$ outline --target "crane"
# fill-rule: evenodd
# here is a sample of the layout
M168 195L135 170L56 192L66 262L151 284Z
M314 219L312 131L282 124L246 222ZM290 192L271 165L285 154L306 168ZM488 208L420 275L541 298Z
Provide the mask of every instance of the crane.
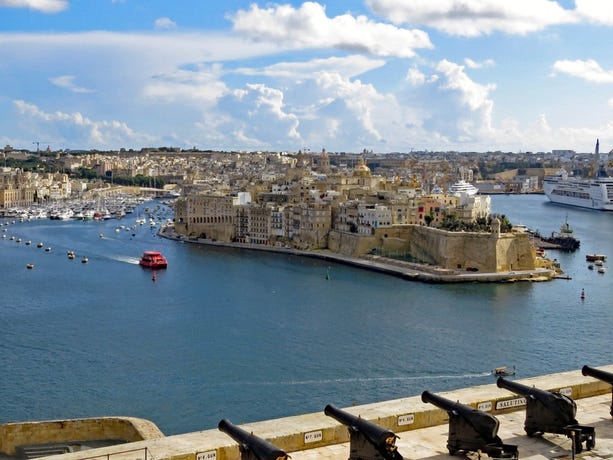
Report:
M33 141L32 144L35 144L37 148L36 151L38 154L40 151L40 147L39 149L40 143L46 143L49 141Z

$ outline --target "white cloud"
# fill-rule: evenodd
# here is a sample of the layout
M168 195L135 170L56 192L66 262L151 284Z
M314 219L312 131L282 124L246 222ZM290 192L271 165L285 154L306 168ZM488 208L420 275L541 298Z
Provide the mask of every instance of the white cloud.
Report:
M231 138L234 143L242 148L260 148L264 145L270 145L272 138L277 147L301 143L298 131L299 123L298 117L294 114L289 112L285 104L283 91L260 84L247 84L244 89L235 89L223 97L219 105L223 118L223 122L217 122L215 127L226 141Z
M490 59L487 59L481 62L475 61L469 58L465 58L464 61L467 67L472 69L476 69L489 67L493 67L495 64L494 60Z
M590 60L564 60L556 61L553 66L554 74L557 72L569 75L586 80L587 81L597 83L613 83L613 70L605 70L594 60L588 59Z
M385 65L386 61L379 59L373 59L360 55L353 55L344 57L334 57L319 59L315 59L303 62L283 62L271 65L261 69L247 68L236 69L235 73L239 73L245 75L263 75L271 77L296 79L300 80L313 77L313 74L320 72L335 72L341 75L345 78L350 78L381 67Z
M14 100L13 104L23 121L28 122L35 131L58 140L68 142L72 145L81 145L93 148L110 149L125 145L147 145L156 139L155 137L135 132L127 124L117 121L95 121L85 117L80 112L68 113L58 111L51 113L43 111L37 106L22 100Z
M409 1L401 0L366 0L367 5L377 14L386 18L397 24L423 25L440 30L450 35L465 36L471 37L490 34L496 32L521 35L542 30L548 26L552 25L576 22L576 18L572 11L563 9L556 1L544 0L515 0L511 1L489 0L413 0Z
M45 13L56 13L65 10L68 6L68 0L0 0L0 7L23 8L27 8Z
M576 10L579 16L590 22L607 25L613 25L613 8L611 8L611 3L605 0L575 0Z
M172 29L176 28L176 23L169 18L167 17L162 17L157 19L156 19L154 24L156 29Z
M212 106L220 96L227 92L226 85L220 79L223 72L220 65L206 66L201 65L192 70L181 69L168 73L156 75L146 82L143 88L143 94L149 98L161 100L167 103L180 103L204 108Z
M388 24L376 23L363 16L354 17L348 14L327 18L324 6L313 2L305 2L297 9L290 5L282 5L269 8L261 8L253 3L248 11L240 10L230 17L234 24L234 30L258 41L270 41L276 43L289 43L298 48L329 48L334 47L347 50L366 52L382 56L413 57L417 48L433 48L428 36L424 31L398 28Z
M420 86L426 83L426 76L417 68L414 67L409 69L405 78L412 86Z
M49 79L50 82L59 87L66 88L72 92L79 93L90 93L93 91L84 87L77 86L74 82L75 76L69 75L65 75L63 76L53 77Z

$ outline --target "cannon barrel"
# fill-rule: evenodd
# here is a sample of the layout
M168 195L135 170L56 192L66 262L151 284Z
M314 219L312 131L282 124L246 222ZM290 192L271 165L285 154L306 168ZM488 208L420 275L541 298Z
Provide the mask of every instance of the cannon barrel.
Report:
M388 446L393 445L393 441L397 438L396 434L392 431L384 428L374 423L356 416L337 408L333 404L328 404L324 409L324 413L346 426L354 428L360 432L373 444L378 448L385 448Z
M254 456L258 460L285 460L289 457L285 452L269 442L248 432L233 424L226 419L222 419L217 426L219 430L227 434L239 444L241 453Z
M582 374L585 376L590 376L606 382L613 385L613 373L594 368L587 365L582 366Z
M512 392L526 397L531 398L537 399L544 403L546 403L551 399L553 394L551 392L519 383L514 381L510 381L503 378L502 376L497 379L497 386L508 390Z
M497 433L499 426L499 421L491 415L464 404L452 401L443 397L433 394L428 391L424 391L421 396L422 402L431 403L438 407L447 411L458 415L465 419L484 439L489 441L497 439Z
M613 373L594 368L587 365L584 365L582 369L582 374L585 376L589 376L594 377L609 384L613 385ZM613 418L613 390L612 392L612 400L610 408L610 414Z

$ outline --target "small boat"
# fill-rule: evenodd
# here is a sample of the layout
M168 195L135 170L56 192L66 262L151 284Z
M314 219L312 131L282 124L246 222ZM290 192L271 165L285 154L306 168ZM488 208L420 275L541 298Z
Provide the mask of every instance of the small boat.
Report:
M597 269L598 273L604 274L606 271L605 267L603 266L601 266Z
M516 371L515 370L515 366L511 369L510 369L506 366L503 366L493 369L492 374L493 375L497 377L506 376L510 376L515 375Z
M594 264L590 263L589 265L588 263L588 268L589 270L593 270L594 268Z
M30 263L29 263L26 265L27 269L32 269L34 268L34 264Z
M29 240L25 242L25 245L31 245L31 240L30 242Z
M605 261L606 259L606 255L600 254L587 254L586 257L586 261L590 262L594 262L598 260Z
M74 251L68 251L67 255L70 260L73 260L75 258L75 254Z
M604 261L599 259L594 262L595 265L600 267L604 265Z
M167 261L165 257L159 252L155 251L145 251L142 255L139 264L143 267L157 269L163 268L167 268Z
M43 246L43 244L44 243L41 242L37 243L37 247L40 248L44 247Z
M88 258L84 257L85 258L82 258L81 262L84 264L88 263Z
M45 249L46 252L51 252L51 247L48 247L46 248Z

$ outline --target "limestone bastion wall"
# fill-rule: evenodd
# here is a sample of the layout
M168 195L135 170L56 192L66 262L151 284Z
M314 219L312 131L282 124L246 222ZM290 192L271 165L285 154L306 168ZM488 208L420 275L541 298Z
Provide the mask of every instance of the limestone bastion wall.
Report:
M494 272L518 270L531 270L535 268L535 254L527 234L508 234L461 232L452 232L421 226L407 225L376 229L372 235L361 235L353 233L332 231L329 237L328 246L331 251L350 256L356 256L375 253L380 255L401 254L407 255L420 262L445 268L462 270L473 269L483 272Z

